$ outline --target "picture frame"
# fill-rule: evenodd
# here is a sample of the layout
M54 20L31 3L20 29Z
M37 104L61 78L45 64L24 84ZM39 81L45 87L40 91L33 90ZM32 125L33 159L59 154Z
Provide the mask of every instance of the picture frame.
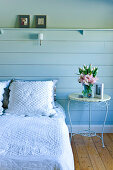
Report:
M46 17L47 19L46 15L37 15L35 16L36 22L36 28L46 28Z
M19 15L19 27L22 28L29 28L30 26L30 16L28 15Z
M97 83L95 84L94 93L94 97L96 98L103 99L104 91L104 84L102 83Z

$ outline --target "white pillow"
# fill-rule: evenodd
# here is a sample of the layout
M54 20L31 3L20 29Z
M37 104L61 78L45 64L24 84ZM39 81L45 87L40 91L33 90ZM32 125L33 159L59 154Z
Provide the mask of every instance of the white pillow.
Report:
M0 115L4 114L3 113L3 106L2 108L3 102L2 104L3 99L4 89L9 85L10 81L9 79L8 81L4 81L0 82Z
M54 104L53 96L54 88L54 82L52 81L15 81L14 83L13 81L9 88L10 89L10 93L8 109L7 108L6 112L12 114L22 115L22 114L30 116L39 114L44 115L51 116L49 115L54 114L56 113L54 109L53 110Z

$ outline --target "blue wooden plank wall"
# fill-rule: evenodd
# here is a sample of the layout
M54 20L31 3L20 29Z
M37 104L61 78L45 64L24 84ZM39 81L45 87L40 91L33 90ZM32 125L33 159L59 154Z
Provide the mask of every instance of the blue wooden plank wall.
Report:
M99 70L98 74L99 82L103 82L105 85L105 93L111 95L112 99L110 102L108 119L107 120L107 124L113 124L113 31L85 31L83 36L79 31L47 31L32 29L5 29L4 34L0 35L0 80L7 80L12 78L30 80L47 80L56 79L58 80L57 89L57 99L65 109L67 116L67 98L69 93L82 91L82 85L78 83L78 78L77 74L78 72L78 68L84 64L88 64L92 63L94 66L98 66ZM74 101L71 105L72 120L74 124L88 124L88 105L81 103L74 103ZM92 124L100 124L103 122L105 113L105 108L98 105L92 104ZM41 47L36 35L42 31L44 35L44 39ZM67 125L69 122L68 115L66 119Z

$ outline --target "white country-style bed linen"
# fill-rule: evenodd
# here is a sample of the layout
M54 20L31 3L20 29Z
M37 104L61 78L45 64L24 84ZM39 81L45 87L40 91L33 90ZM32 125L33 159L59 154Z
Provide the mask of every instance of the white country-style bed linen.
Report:
M68 129L65 123L64 118L64 114L62 110L58 106L56 115L50 118L45 116L31 117L18 116L10 115L1 116L0 119L0 170L74 170L74 165L73 156L69 139Z

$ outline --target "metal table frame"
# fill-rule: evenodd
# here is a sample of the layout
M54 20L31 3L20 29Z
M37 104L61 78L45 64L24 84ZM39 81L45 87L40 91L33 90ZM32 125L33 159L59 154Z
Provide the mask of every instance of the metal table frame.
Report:
M96 132L91 131L91 103L93 102L81 101L78 102L85 102L89 103L89 125L88 130L84 130L80 132L72 134L72 124L70 112L70 105L71 101L78 101L73 99L68 99L68 114L70 123L71 135L70 137L72 138L73 135L80 134L80 135L90 137L95 136L99 137L102 141L102 147L105 147L104 142L103 136L104 130L104 128L106 121L108 113L108 100L106 101L98 102L100 103L104 103L106 107L106 112L104 121L102 129L101 136L97 135Z

